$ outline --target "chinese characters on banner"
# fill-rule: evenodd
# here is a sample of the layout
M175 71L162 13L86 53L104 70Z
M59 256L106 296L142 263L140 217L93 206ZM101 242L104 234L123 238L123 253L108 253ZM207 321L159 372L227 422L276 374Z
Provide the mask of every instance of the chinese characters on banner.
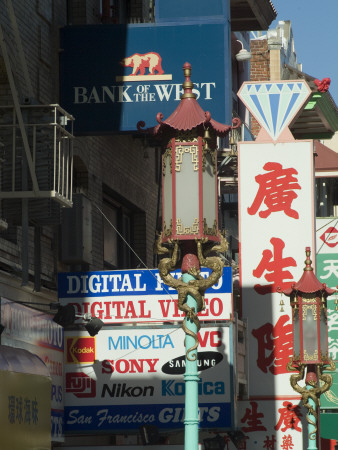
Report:
M321 283L326 283L329 288L337 289L338 281L338 217L330 217L328 218L316 218L316 234L317 252L316 256L317 270L316 274ZM337 367L338 351L338 313L336 310L335 300L338 299L338 293L328 298L328 337L330 357L335 361ZM325 393L321 398L321 409L332 409L338 407L338 376L337 369L333 376L333 383L329 391Z
M248 321L249 361L249 398L260 400L241 402L240 417L242 430L248 438L246 442L246 448L251 449L253 436L260 444L261 448L272 449L292 449L303 448L302 439L302 417L299 399L289 384L290 375L287 371L286 366L293 350L291 308L287 299L283 298L285 304L281 307L281 296L278 292L278 288L285 290L301 277L306 246L314 247L314 203L313 144L311 140L285 143L241 143L239 150L239 196L241 259L242 314ZM273 410L273 404L278 405L277 410L264 413L269 403Z

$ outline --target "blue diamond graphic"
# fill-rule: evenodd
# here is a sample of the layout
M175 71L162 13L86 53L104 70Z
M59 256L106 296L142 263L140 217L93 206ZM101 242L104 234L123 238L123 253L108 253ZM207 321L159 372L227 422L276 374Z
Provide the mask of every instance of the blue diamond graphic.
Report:
M275 83L270 82L252 83L244 83L238 94L239 97L252 114L260 124L269 134L274 141L278 139L284 128L288 126L294 116L302 106L311 92L310 88L305 81L299 82L279 82Z

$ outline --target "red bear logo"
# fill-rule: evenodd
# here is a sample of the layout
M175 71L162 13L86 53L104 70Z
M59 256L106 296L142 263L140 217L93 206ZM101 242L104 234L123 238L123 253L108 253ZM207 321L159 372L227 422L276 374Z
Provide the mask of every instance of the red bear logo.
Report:
M161 64L162 60L161 56L157 53L153 52L151 52L144 54L140 54L136 53L129 57L125 58L121 61L121 65L125 67L130 67L134 68L131 75L145 75L145 69L149 67L149 75L155 75L155 70L160 75L164 73Z

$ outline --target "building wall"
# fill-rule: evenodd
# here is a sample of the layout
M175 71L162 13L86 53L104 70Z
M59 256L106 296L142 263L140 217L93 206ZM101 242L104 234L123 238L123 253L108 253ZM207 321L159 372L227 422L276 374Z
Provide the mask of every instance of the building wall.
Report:
M266 34L255 39L251 39L251 48L252 58L250 62L250 81L275 81L289 79L289 73L284 66L286 64L298 70L302 70L302 66L297 61L297 56L295 51L293 34L291 26L291 22L289 20L285 21L279 21L275 29L269 29ZM257 137L260 127L256 120L252 118L252 134Z
M74 269L81 270L99 270L104 268L104 254L102 201L104 185L112 197L117 196L120 204L127 203L129 208L134 209L143 214L142 221L136 216L132 226L140 258L148 267L153 265L153 244L157 219L158 187L158 156L154 147L146 149L147 143L130 135L83 137L74 139L74 192L80 192L90 199L92 205L91 214L92 231L91 236L92 257L90 263L79 261L75 266L63 261L59 251L64 238L60 232L64 211L55 203L50 207L52 200L41 200L41 210L55 209L55 214L48 217L48 221L29 221L29 240L27 244L29 259L29 284L33 284L34 274L38 270L41 276L41 289L48 288L56 295L56 276L58 271ZM5 7L0 9L0 22L4 36L20 104L53 104L59 101L58 83L59 29L70 21L79 24L91 24L100 23L100 2L96 0L87 1L39 0L35 2L4 2ZM20 283L22 264L22 240L21 205L19 200L7 202L16 219L6 217L6 209L3 201L0 217L8 222L8 230L0 233L0 263L2 270L16 272L15 283ZM0 57L0 105L13 105L13 98L4 59ZM39 229L41 250L40 256L34 256L34 236ZM140 263L135 257L131 269ZM24 57L20 59L20 43ZM133 10L138 6L134 1ZM37 270L37 262L40 266ZM11 16L15 21L14 25Z
M266 38L262 39L255 39L251 40L251 51L252 57L250 61L250 79L252 82L261 81L266 81L270 80L270 54L268 46L268 42ZM251 130L252 134L256 137L260 129L260 126L254 117L252 117L251 122Z

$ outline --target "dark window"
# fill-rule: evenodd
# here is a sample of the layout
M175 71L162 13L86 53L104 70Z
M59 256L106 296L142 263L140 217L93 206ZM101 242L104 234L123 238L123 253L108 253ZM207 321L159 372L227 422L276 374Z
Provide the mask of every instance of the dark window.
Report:
M338 215L338 178L327 177L325 178L316 178L316 217L330 217Z
M130 269L135 268L140 265L140 259L144 262L146 241L145 236L145 214L137 208L120 198L106 192L105 191L103 199L103 212L105 216L103 220L104 264L105 268L110 269Z

